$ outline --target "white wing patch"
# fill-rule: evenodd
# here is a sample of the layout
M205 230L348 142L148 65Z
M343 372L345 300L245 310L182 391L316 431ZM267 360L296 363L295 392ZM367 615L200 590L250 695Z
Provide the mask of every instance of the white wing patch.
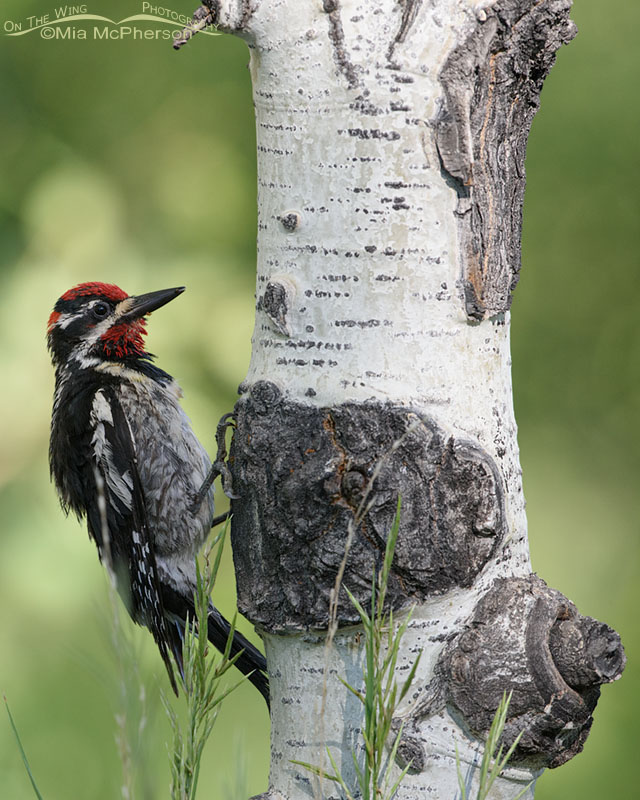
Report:
M113 461L113 454L111 445L106 436L105 424L113 425L113 415L109 404L103 392L98 390L95 395L91 413L94 430L92 441L93 451L97 462L103 465L106 480L108 488L128 509L132 507L133 480L129 470L120 474Z
M91 412L93 421L97 423L107 422L113 426L113 417L111 409L103 391L99 390L95 394Z

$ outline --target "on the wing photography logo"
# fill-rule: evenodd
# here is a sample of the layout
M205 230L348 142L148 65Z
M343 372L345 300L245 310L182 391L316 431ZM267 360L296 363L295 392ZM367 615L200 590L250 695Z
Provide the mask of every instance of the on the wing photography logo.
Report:
M84 40L103 41L126 40L167 40L176 39L183 35L184 29L192 26L192 19L184 14L155 3L141 2L141 12L118 20L114 20L106 16L89 12L89 4L69 5L60 5L48 11L18 19L8 19L3 22L4 36L17 37L32 34L46 40ZM209 35L216 35L215 30L200 31Z

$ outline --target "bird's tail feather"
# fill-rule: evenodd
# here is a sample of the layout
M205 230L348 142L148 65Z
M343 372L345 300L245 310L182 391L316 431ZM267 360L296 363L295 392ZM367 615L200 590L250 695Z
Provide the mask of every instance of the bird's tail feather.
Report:
M195 619L195 610L193 599L175 591L165 583L162 588L162 596L165 613L168 618L168 631L171 641L167 643L175 657L181 672L183 675L182 654L182 643L185 619ZM261 693L269 708L269 684L266 661L262 653L239 632L235 630L230 649L230 657L240 653L235 665ZM225 651L230 631L231 625L211 603L209 606L207 632L209 641L221 652ZM167 668L169 671L169 663L166 659Z
M238 631L234 631L234 635L231 643L230 652L231 657L240 653L235 665L262 694L268 706L270 702L269 695L269 683L267 675L267 663L261 652ZM230 624L212 604L209 609L208 620L208 639L219 651L224 652L231 628Z

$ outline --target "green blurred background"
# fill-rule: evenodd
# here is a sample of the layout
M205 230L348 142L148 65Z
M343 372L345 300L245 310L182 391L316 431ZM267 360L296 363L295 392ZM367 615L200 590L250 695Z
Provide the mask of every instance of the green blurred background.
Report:
M47 446L52 377L44 342L45 321L55 299L74 283L93 278L119 283L132 293L185 283L189 293L152 320L150 346L185 388L185 405L198 432L213 446L212 422L231 407L248 364L252 328L256 221L254 127L246 47L232 37L198 37L177 55L166 41L47 41L34 32L17 38L2 36L0 52L0 373L4 390L0 396L0 688L7 696L45 800L119 797L121 779L113 716L118 707L117 669L111 648L104 576L82 526L62 516L48 479ZM622 635L630 661L622 681L604 691L584 754L540 779L537 799L636 798L635 760L638 747L639 552L638 527L640 336L637 322L639 281L638 109L640 5L634 0L576 0L573 15L581 33L562 53L546 85L528 149L522 278L513 305L514 386L534 570L587 613L613 625ZM205 758L200 797L245 800L266 787L269 750L267 713L259 697L244 686L226 703ZM148 681L145 763L139 798L167 797L169 730L156 688L167 684L150 637L138 629L133 633ZM0 797L15 800L33 797L4 712L0 714ZM53 10L54 4L3 0L2 23ZM95 2L87 11L119 19L141 11L142 2ZM232 612L234 588L229 553L216 598L223 611ZM169 8L191 15L196 1L173 0Z

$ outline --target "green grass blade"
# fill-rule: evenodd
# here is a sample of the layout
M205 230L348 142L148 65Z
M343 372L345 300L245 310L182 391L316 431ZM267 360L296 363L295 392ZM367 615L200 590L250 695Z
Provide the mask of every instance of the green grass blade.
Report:
M354 750L352 750L352 757L357 779L359 789L362 795L365 791L364 787L365 785L365 778L363 772L360 768L358 764L356 754Z
M525 786L513 799L514 800L520 800L529 789L534 785L535 781L532 780L532 781Z
M507 751L502 760L501 771L505 767L513 754L523 734L523 731L521 731L516 738L510 747Z
M366 628L371 625L371 621L369 616L357 599L353 595L346 586L342 588L344 588L351 602L358 612L362 620L363 624Z
M365 696L358 690L353 687L344 679L339 675L338 678L342 684L360 700L364 705L365 701Z
M398 698L398 704L401 703L404 698L407 694L415 678L416 671L420 661L422 653L421 650L413 663L410 671L401 689L400 694Z
M346 797L346 800L354 800L353 796L349 790L343 778L331 753L329 748L327 746L326 751L332 767L340 785Z
M489 789L488 785L490 766L494 754L503 728L503 714L505 702L508 702L504 693L492 721L487 738L480 766L479 786L478 789L477 800L485 800Z
M9 708L8 702L6 696L3 696L5 706L13 733L15 738L28 776L35 794L38 800L43 800L42 796L38 788L33 775L24 749L14 720Z
M221 679L241 656L241 652L230 658L230 649L235 630L235 616L232 622L224 653L218 654L211 649L207 634L210 597L221 562L222 550L228 523L214 541L215 553L212 557L212 548L205 552L201 562L196 560L196 585L194 593L195 618L187 621L183 642L184 696L186 703L186 723L182 722L165 699L165 705L173 733L173 744L170 753L171 775L171 796L173 800L195 800L200 774L200 769L205 746L217 719L221 702L247 678L243 677L236 683L226 688L222 686Z
M493 785L500 774L505 768L517 746L522 734L520 733L505 754L503 744L498 747L498 743L503 733L513 692L508 695L504 692L491 724L480 767L480 776L477 800L486 800ZM517 797L521 797L529 787L525 787Z
M398 535L400 522L401 502L401 497L398 496L396 511L386 545L383 567L378 580L379 587L378 598L378 615L381 616L385 600L389 576Z
M301 760L290 759L290 763L298 765L302 767L318 777L330 780L334 782L341 783L340 779L337 775L333 775L318 767L307 762L299 761Z
M522 731L518 735L513 743L506 753L502 755L503 748L501 747L496 756L487 780L484 797L488 797L490 791L495 781L500 774L506 767L508 762L516 748L522 735ZM518 796L520 797L527 787Z
M398 788L400 783L407 773L411 766L412 762L411 760L402 770L399 776L389 790L388 785L391 772L388 768L385 776L383 788L384 796L388 798L393 798ZM402 723L395 738L389 757L389 765L395 762L404 727L404 723Z
M466 786L464 780L462 773L461 762L458 749L457 744L455 745L456 759L456 764L458 784L460 792L460 800L467 800Z

